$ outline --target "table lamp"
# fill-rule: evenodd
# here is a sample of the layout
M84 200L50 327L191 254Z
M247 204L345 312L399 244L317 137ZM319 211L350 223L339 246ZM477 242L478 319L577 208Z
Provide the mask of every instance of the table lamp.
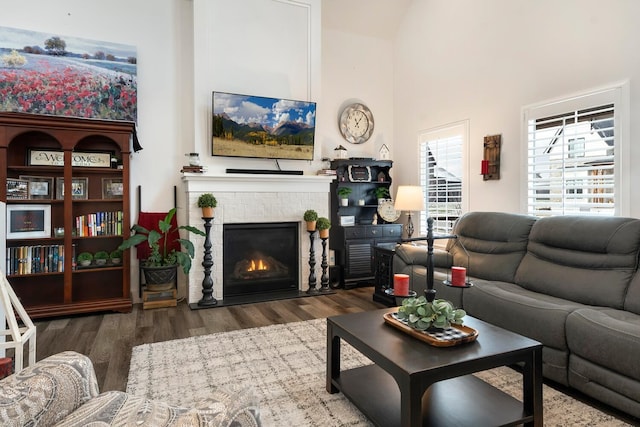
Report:
M407 211L408 216L408 220L406 228L408 239L412 237L414 230L412 219L412 211L421 211L425 210L425 203L422 186L399 186L396 195L394 206L397 211Z

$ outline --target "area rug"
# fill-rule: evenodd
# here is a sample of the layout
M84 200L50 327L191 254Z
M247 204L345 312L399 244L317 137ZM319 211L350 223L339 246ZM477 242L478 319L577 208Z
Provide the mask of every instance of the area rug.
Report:
M264 426L368 426L372 425L341 393L330 394L325 390L326 330L326 319L312 320L222 333L136 346L133 350L126 392L179 405L188 405L207 396L217 387L232 389L251 384L260 399L261 418ZM549 426L624 426L628 424L545 385L543 390L544 410L544 425ZM507 367L477 373L476 376L521 400L521 374ZM372 363L344 342L341 347L343 370Z

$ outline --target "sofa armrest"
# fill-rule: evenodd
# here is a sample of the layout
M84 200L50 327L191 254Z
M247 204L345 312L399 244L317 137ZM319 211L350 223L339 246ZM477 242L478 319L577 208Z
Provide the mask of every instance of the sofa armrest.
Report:
M426 267L427 263L427 246L424 245L405 244L398 245L394 254L407 265L418 265ZM446 250L439 248L434 248L434 267L448 268L452 266L453 258Z
M89 358L76 352L67 351L48 357L25 369L0 381L0 424L4 426L21 426L25 425L48 426L55 424L88 400L98 395L98 386L93 366Z

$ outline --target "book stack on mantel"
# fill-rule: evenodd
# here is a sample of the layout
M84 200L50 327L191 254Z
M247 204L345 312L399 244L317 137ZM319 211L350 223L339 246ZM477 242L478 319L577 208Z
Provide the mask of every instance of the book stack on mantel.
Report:
M186 165L182 167L181 172L184 173L203 173L207 171L206 167L200 165L196 166L190 165Z
M332 169L321 169L317 171L317 175L326 176L336 176L336 170Z

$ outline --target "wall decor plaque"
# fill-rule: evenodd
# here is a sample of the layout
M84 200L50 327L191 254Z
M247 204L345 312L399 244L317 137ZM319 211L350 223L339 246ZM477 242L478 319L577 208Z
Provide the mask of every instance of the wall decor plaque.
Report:
M72 166L77 167L95 167L110 168L112 154L109 152L72 152ZM60 150L50 150L30 149L28 157L28 165L32 166L36 165L41 166L64 166L64 152Z

